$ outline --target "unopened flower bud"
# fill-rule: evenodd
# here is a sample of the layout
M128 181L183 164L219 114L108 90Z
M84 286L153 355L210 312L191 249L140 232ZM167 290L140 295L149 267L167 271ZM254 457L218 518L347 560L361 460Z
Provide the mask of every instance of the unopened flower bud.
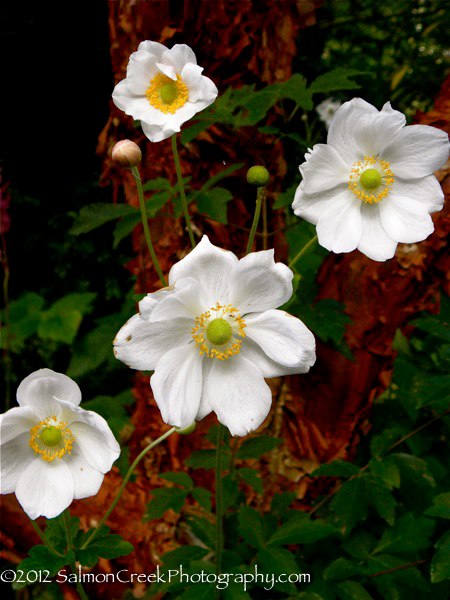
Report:
M268 171L265 167L260 165L256 165L251 167L247 172L247 182L252 185L259 187L266 186L270 179L270 175Z
M196 421L194 421L191 425L187 427L182 429L176 428L177 433L182 435L186 435L191 433L195 430L196 426Z
M141 162L142 156L141 150L135 142L128 140L123 140L116 143L113 148L111 154L113 160L115 164L123 168L129 168L137 166Z

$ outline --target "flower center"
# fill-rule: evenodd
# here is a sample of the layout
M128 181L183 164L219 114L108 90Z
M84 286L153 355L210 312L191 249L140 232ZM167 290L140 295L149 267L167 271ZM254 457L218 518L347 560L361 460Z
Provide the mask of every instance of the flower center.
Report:
M365 156L363 161L358 161L353 164L348 183L349 188L359 199L365 203L377 203L387 196L395 180L395 176L390 169L390 164L377 157L371 156Z
M58 458L62 458L66 453L70 454L73 446L74 438L71 431L67 427L67 423L58 420L55 416L51 416L40 422L35 426L30 429L30 439L29 444L36 454L40 455L43 460L50 462Z
M210 358L216 358L220 360L226 360L234 355L239 354L242 343L242 339L246 336L245 331L245 321L240 315L236 308L231 305L222 305L218 303L214 306L195 319L194 326L191 332L194 340L199 349L200 355L204 355Z
M145 94L148 101L152 106L165 113L174 113L186 103L188 99L189 93L188 87L182 80L179 74L176 81L161 73L159 73L153 77Z
M206 330L206 334L209 341L213 344L218 345L222 345L229 341L232 336L232 328L229 322L222 318L216 318L209 323Z

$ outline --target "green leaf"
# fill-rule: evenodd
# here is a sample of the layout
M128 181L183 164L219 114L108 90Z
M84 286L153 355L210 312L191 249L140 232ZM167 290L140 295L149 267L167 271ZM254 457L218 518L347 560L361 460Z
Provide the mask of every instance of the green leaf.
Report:
M210 178L207 181L202 187L200 191L204 192L215 186L218 182L229 176L237 170L241 169L244 165L244 163L237 163L227 167Z
M365 481L367 488L367 494L370 500L370 503L375 509L378 512L379 516L386 520L390 525L393 525L395 520L395 514L396 502L389 488L381 481L370 475L365 477Z
M313 476L322 476L345 477L349 477L353 475L357 475L360 471L360 468L352 463L339 459L329 463L321 465L310 474Z
M203 517L194 517L186 519L193 535L197 537L209 548L215 548L215 539L216 533L214 524L210 522L210 521Z
M57 550L63 554L66 549L67 545L65 516L62 514L55 518L47 520L47 526L45 530L45 535ZM79 530L80 519L71 515L68 519L68 527L71 539L75 538Z
M38 336L45 340L48 339L68 344L72 343L77 333L84 315L90 312L92 309L91 305L97 294L87 293L74 293L66 296L56 301L46 312L42 313L40 322L37 329Z
M221 223L227 223L227 204L233 197L231 193L227 189L220 187L216 187L205 191L200 191L195 197L198 210L202 213Z
M284 493L274 494L271 504L271 512L275 513L281 516L287 511L289 507L296 498L296 492L282 492Z
M259 548L257 555L257 560L258 568L261 568L263 572L271 576L276 575L296 573L298 570L298 566L291 552L286 549L278 547L270 547L268 548ZM295 593L296 588L294 584L288 582L281 584L275 580L275 585L273 589L290 593Z
M12 351L17 353L22 350L24 342L32 335L36 333L41 317L41 313L45 302L44 298L33 292L26 292L21 297L16 300L11 302L9 309L10 312L9 317L10 322L9 331L9 345ZM2 342L0 347L5 348L6 328L0 328Z
M193 481L187 473L183 472L169 472L158 475L163 479L184 487L188 489L192 489L194 485Z
M144 521L161 518L167 510L171 509L175 512L180 512L185 502L188 492L187 490L176 488L157 488L152 491L153 499L147 504L147 508L144 517Z
M208 121L198 121L192 125L183 129L181 133L181 143L184 145L189 143L202 132L208 128L212 123Z
M109 559L125 556L134 551L133 545L126 541L118 534L109 534L109 527L103 526L100 532L86 549L76 549L76 559L84 566L91 568L98 562L99 557Z
M284 208L291 205L294 199L295 192L297 188L297 184L292 184L286 191L279 194L276 199L271 208L275 210L277 209Z
M216 454L215 450L199 450L194 452L186 459L185 463L186 465L195 469L203 468L204 469L211 469L215 468L216 464ZM229 449L225 447L222 453L222 467L227 468L229 460Z
M200 560L210 552L207 549L196 546L181 546L167 553L162 556L162 561L165 566L177 566L193 560Z
M358 70L345 68L337 68L319 76L311 83L308 89L309 93L324 93L329 94L330 92L342 90L351 90L360 88L360 85L350 79L358 75L364 74L364 72Z
M238 514L238 532L246 542L255 548L260 548L264 547L265 543L263 535L263 525L260 513L247 505L241 505Z
M372 459L369 464L370 473L379 478L391 489L400 487L400 471L398 466L392 458L388 456L388 457L381 459Z
M403 453L391 454L391 457L399 467L402 474L417 482L419 480L432 487L435 487L436 483L434 479L433 475L429 469L425 460L414 455Z
M382 552L397 553L411 553L428 548L431 544L430 539L435 527L435 522L431 519L424 517L416 516L411 513L406 513L399 518L392 527L385 530L378 544L372 554L378 554Z
M442 493L433 498L433 506L426 510L424 514L431 516L444 518L446 519L450 519L450 493Z
M302 544L312 543L330 536L337 533L337 529L332 525L320 520L313 520L307 515L303 513L294 513L293 517L281 525L270 538L267 545Z
M145 192L150 191L154 191L171 190L172 188L170 181L166 178L161 177L157 177L147 181L143 185L143 191Z
M333 581L347 579L352 577L360 573L361 569L357 563L342 557L335 560L328 565L325 569L323 573L323 578L327 581Z
M211 511L211 497L212 495L210 491L204 488L200 487L196 487L190 491L194 498L202 508L209 512Z
M373 600L372 597L365 589L362 585L356 582L352 581L345 581L345 582L337 584L336 589L338 596L341 600Z
M263 435L257 437L251 438L244 441L237 452L236 457L240 459L246 459L259 458L265 453L269 452L283 443L282 439Z
M447 579L450 579L450 546L445 549L439 550L433 557L430 569L431 583L438 583Z
M125 204L96 203L84 206L76 217L69 233L73 235L78 235L83 233L87 233L101 226L106 223L125 216L132 214L137 211L135 208Z
M130 390L127 390L115 396L98 396L91 400L82 403L83 409L95 412L102 416L106 420L114 435L118 439L120 439L122 430L126 427L131 428L130 433L134 428L131 423L129 414L126 408L134 403L135 399Z
M235 478L232 474L227 474L222 478L223 510L225 511L236 503L239 491L237 482Z
M55 575L68 564L74 562L75 558L75 553L71 551L61 557L54 554L45 546L38 545L31 548L29 552L29 556L22 561L17 567L17 571L23 571L25 575L21 578L26 580L26 574L35 571L49 571L49 578ZM13 583L13 589L18 590L24 588L28 583ZM30 578L29 584L33 583L32 578Z
M251 486L254 490L261 494L263 493L263 486L261 477L258 476L258 472L254 469L241 467L237 472L238 477L242 479L246 483Z
M340 520L345 526L348 532L360 521L366 519L369 503L369 499L364 479L359 477L343 484L341 488L334 497L331 503L331 507L337 514Z
M312 110L313 106L311 90L306 88L306 79L300 74L294 74L290 79L283 83L276 84L276 88L280 97L293 100L296 104L306 111Z

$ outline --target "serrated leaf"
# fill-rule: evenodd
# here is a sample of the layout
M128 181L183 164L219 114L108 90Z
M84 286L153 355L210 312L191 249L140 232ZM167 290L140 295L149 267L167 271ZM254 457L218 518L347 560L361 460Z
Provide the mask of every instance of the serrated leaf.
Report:
M75 309L69 309L62 312L51 310L42 313L41 320L38 326L37 330L38 336L44 340L48 339L67 344L71 344L75 338L82 320L83 316L81 312Z
M313 520L307 515L303 513L294 513L293 517L281 525L270 538L267 545L303 544L313 543L321 539L328 537L337 533L337 529L332 525L321 520Z
M26 558L18 565L17 570L22 570L25 574L31 572L48 571L50 577L55 575L64 567L69 564L74 562L75 558L75 554L72 550L63 556L58 556L50 551L46 546L38 545L30 549L28 557ZM26 583L13 584L13 588L17 590L21 589L27 585ZM26 579L26 577L22 577L22 579Z
M419 457L410 454L402 453L396 453L390 455L399 467L401 472L406 476L416 481L419 480L430 486L435 487L436 483L432 474L425 460Z
M249 544L255 548L260 548L264 547L265 543L263 535L263 525L261 517L258 511L246 505L242 505L239 510L238 517L238 531L244 540Z
M439 517L447 519L450 519L450 493L442 493L433 498L433 506L426 510L424 514L430 516Z
M269 452L283 443L283 440L279 438L275 438L268 436L261 435L244 441L237 452L236 457L240 459L246 459L259 458L265 453Z
M227 204L233 197L230 191L221 187L216 187L205 191L200 191L195 196L195 200L199 211L215 220L227 224Z
M333 91L359 89L361 86L350 79L358 75L364 74L363 72L354 69L342 68L337 68L333 70L318 76L310 85L308 89L312 93L324 93L328 94Z
M416 516L411 513L406 513L395 522L393 526L385 530L379 542L373 552L373 554L386 553L412 553L427 548L431 545L430 539L435 527L435 522L431 519L424 517Z
M311 90L306 88L306 79L300 74L294 74L290 79L283 83L277 84L277 90L280 97L293 100L296 104L306 111L312 110L313 106L312 95Z
M196 487L190 491L194 498L202 508L209 512L211 511L211 501L212 493L208 490L204 488L200 487Z
M341 488L334 497L331 503L331 507L336 513L339 519L345 526L348 532L359 522L366 518L369 504L369 499L366 486L363 477L358 477L343 484Z
M98 562L99 557L109 559L125 556L134 551L133 545L126 541L118 534L110 534L109 529L105 527L106 534L100 534L91 542L86 549L76 549L76 559L84 566L91 568Z
M257 561L258 567L261 567L262 571L270 575L276 575L296 573L298 570L298 566L291 552L286 549L278 547L269 547L267 548L259 548L257 555ZM282 583L275 581L274 589L294 594L296 589L294 584L288 582Z
M167 473L158 474L161 478L171 482L189 489L193 488L194 484L192 479L187 473L183 472L165 472Z
M325 476L344 477L348 477L356 475L360 472L360 468L352 463L339 459L326 464L321 465L310 474L313 476Z
M380 459L372 459L369 464L369 468L371 473L382 480L390 489L400 487L400 471L398 466L390 456Z
M146 512L144 516L144 521L161 518L167 510L171 509L175 512L180 512L185 502L188 492L187 490L181 490L178 488L157 488L152 491L153 498L147 505Z
M254 469L241 467L237 472L239 478L240 478L253 488L256 491L261 494L263 493L263 486L262 479L258 476L258 472Z
M385 519L390 525L394 525L396 502L389 488L381 481L372 476L366 476L365 481L367 488L367 493L370 500L370 504L375 508L381 518Z
M327 581L334 581L346 579L350 578L360 573L361 569L359 565L355 562L342 557L335 560L328 565L325 569L323 573L323 578Z
M186 519L193 535L199 538L205 545L211 549L215 547L215 535L216 537L215 525L205 518L203 517L194 517Z
M337 584L336 589L338 596L342 600L373 600L372 596L368 593L362 585L354 581L347 581Z
M208 550L199 546L182 546L166 553L162 557L162 561L165 566L170 566L174 565L177 566L193 560L200 560L210 552Z
M84 206L76 217L69 233L73 235L77 235L89 232L111 221L134 213L137 209L125 204L96 203Z

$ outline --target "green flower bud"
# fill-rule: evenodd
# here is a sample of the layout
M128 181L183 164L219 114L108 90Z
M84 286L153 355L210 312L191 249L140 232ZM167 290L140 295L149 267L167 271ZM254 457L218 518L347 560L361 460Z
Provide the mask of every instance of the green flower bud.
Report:
M259 165L255 165L250 168L247 172L247 182L252 185L259 187L266 186L270 179L270 175L267 169L263 166Z

